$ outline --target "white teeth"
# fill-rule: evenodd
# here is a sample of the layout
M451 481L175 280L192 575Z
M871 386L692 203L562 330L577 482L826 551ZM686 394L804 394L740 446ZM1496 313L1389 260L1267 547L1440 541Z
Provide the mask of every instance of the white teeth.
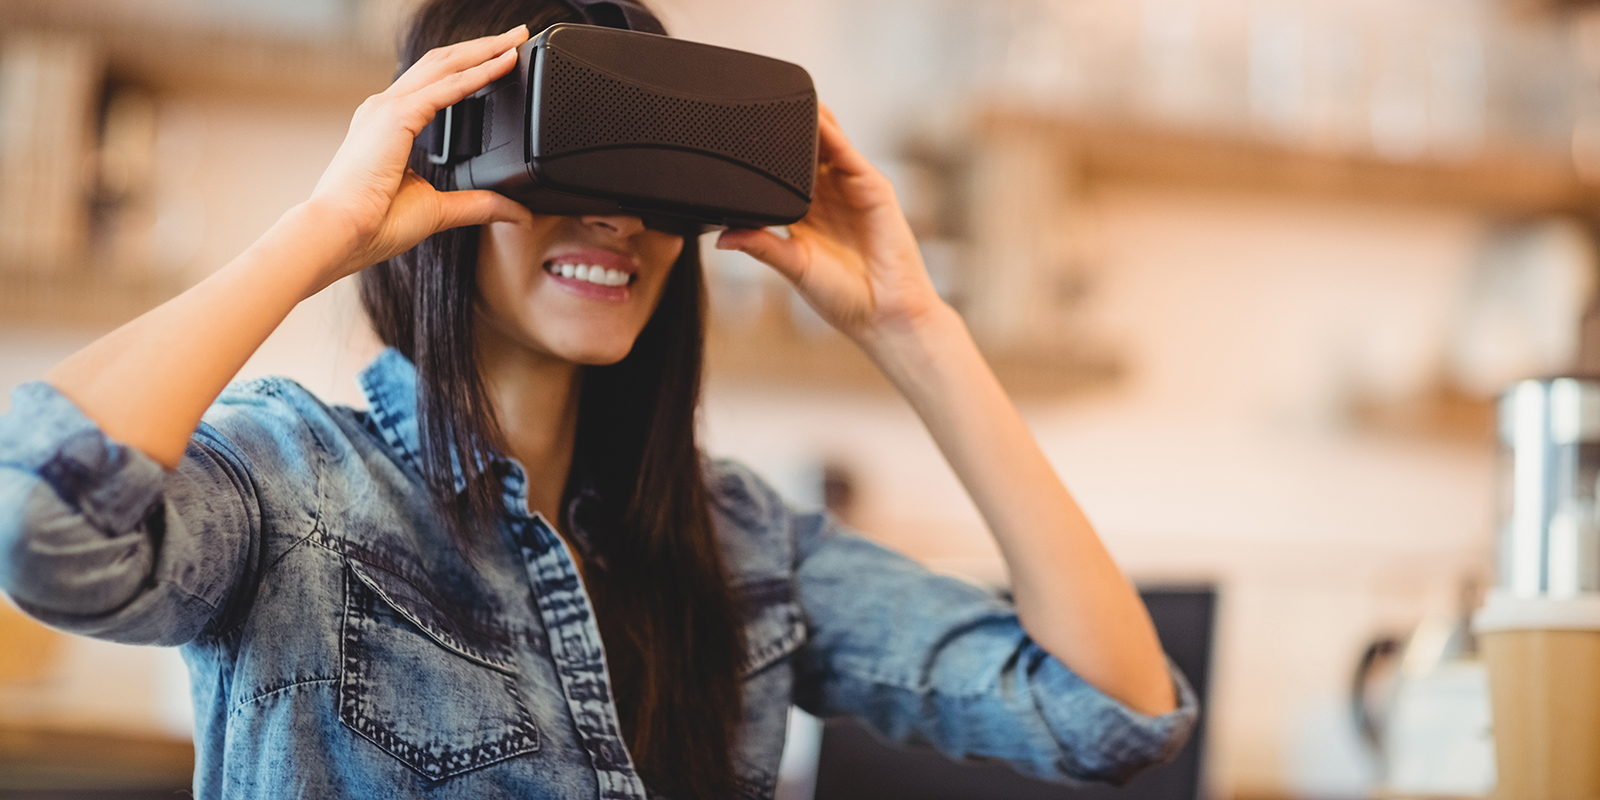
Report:
M605 268L599 265L575 264L568 264L552 265L551 272L567 278L582 280L604 286L620 286L628 284L631 279L631 275L623 271Z

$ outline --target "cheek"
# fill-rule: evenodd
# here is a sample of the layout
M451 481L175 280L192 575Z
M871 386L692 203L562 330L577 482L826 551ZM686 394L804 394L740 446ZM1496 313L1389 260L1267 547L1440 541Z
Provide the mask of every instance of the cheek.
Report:
M477 291L479 302L492 306L502 305L508 296L515 294L520 287L520 280L507 269L498 264L481 264L477 272Z
M478 283L480 287L495 287L507 290L527 289L536 277L537 270L529 268L541 262L557 231L561 217L535 216L531 223L491 223L480 227L477 266Z
M685 237L667 235L660 245L660 251L655 256L669 267L676 262L682 254L685 246Z
M479 269L474 301L478 312L487 316L502 328L522 328L527 323L522 319L527 299L530 295L530 285L524 277L504 269Z
M676 268L684 247L683 237L652 231L653 238L649 243L647 260L657 268L652 272L659 277L652 282L649 299L649 306L653 310L659 302L665 286Z
M655 313L663 300L666 287L673 276L671 271L659 273L657 278L650 283L640 298L639 308L645 320Z
M659 250L654 256L669 264L674 263L682 253L685 245L685 237L673 235L664 235L658 246Z
M539 275L525 266L528 260L544 252L546 246L543 227L498 223L492 223L480 228L479 249L475 275L475 311L491 328L507 338L528 343L530 333L527 304Z

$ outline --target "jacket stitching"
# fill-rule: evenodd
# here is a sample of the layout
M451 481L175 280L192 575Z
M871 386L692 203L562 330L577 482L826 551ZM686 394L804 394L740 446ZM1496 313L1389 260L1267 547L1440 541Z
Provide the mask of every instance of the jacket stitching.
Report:
M313 476L316 499L308 532L293 543L271 562L258 568L255 575L247 576L250 598L239 597L240 613L217 631L217 635L224 635L244 622L259 586L283 558L299 544L309 539L322 527L326 503L325 481L328 447L302 413L282 390L287 380L279 378L259 378L236 387L236 391L276 400L309 436L314 446L312 450L316 463ZM253 527L251 538L258 560L268 545L265 537L261 508L261 493L251 461L226 438L214 433L205 433L211 427L203 423L197 433L234 461L231 465L248 481L255 500L251 523ZM243 587L235 586L232 591L241 591Z
M340 680L336 677L319 676L315 677L295 679L284 683L267 687L259 690L250 696L235 703L228 711L228 716L232 717L247 707L258 703L272 696L288 692L310 684L336 683Z
M345 559L392 575L418 592L428 604L429 610L440 614L468 634L483 639L498 647L510 649L514 638L514 633L506 628L455 612L439 610L454 606L429 587L430 582L425 575L418 574L399 563L382 557L369 548L329 536L325 530L319 530L320 536L307 537L308 544L336 554ZM489 654L485 649L481 655L492 660L501 660L506 653ZM483 648L469 647L475 651Z
M280 378L270 378L266 380L266 393L286 406L309 436L315 446L313 450L317 467L314 474L316 501L312 524L308 533L303 540L322 527L327 505L326 478L331 450L329 445L289 398L283 390L292 387L300 394L309 394L303 389ZM319 400L314 403L326 412ZM281 557L273 561L273 565L281 561Z
M414 613L401 608L399 604L380 587L372 585L352 564L352 570L360 582L381 601L401 614L408 622L421 628L426 636L446 648L483 665L502 672L515 671L503 654L492 654L461 640L461 638L447 631L438 630L438 626L426 620L416 619ZM506 640L510 640L510 633L506 632ZM412 586L425 594L421 588ZM353 563L363 563L353 559Z

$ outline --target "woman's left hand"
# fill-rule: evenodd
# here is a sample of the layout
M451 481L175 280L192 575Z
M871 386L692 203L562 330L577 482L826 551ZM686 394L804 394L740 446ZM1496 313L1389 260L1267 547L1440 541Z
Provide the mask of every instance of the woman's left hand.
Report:
M930 312L945 307L928 278L914 237L888 180L851 146L830 109L820 108L818 169L812 204L806 217L790 226L787 240L767 230L726 230L718 237L717 248L740 250L771 266L789 279L812 307L833 326L864 346L886 332L908 329Z

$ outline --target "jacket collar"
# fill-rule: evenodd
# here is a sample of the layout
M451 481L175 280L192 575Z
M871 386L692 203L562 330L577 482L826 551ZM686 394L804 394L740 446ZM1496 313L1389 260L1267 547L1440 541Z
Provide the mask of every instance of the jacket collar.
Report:
M357 380L369 406L371 418L378 432L391 449L398 453L403 462L420 473L422 469L417 390L417 372L413 363L393 347L383 350L358 376ZM465 489L465 481L458 463L453 460L454 481L457 493Z
M395 348L386 348L358 376L357 380L368 403L372 423L385 442L405 464L420 474L422 470L417 390L418 376L415 365ZM507 510L515 516L528 516L526 470L513 459L498 455L492 468L500 474L505 489ZM458 461L451 457L455 491L459 494L467 486Z

